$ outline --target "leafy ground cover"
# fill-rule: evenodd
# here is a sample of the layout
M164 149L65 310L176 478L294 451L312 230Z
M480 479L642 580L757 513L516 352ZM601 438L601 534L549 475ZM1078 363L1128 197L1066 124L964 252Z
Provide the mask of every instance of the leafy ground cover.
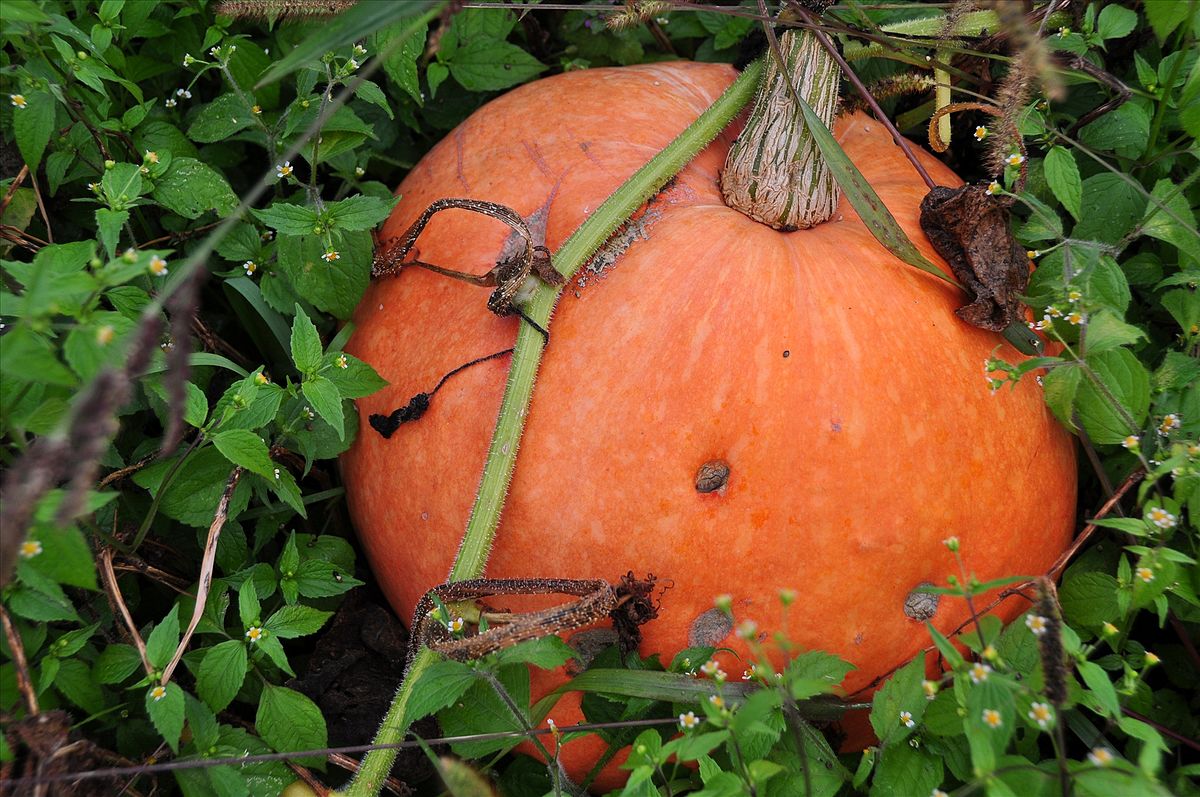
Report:
M424 3L7 0L0 11L0 268L0 428L4 474L1 547L0 776L6 780L165 763L175 768L110 774L63 787L86 793L276 794L297 778L340 784L359 753L317 753L332 744L367 744L400 675L404 633L378 602L348 526L335 462L358 428L353 401L383 386L370 367L343 352L348 318L369 280L374 229L393 208L392 187L432 144L498 92L557 71L676 58L746 63L763 49L755 3L674 10L669 3L543 5L527 13ZM1014 197L1013 229L1037 267L1026 296L1037 332L1060 345L1058 356L988 364L981 390L1038 377L1053 413L1080 437L1080 547L1053 581L1022 584L1031 609L1007 629L985 617L950 642L930 627L931 643L949 666L943 679L927 682L921 661L901 668L869 702L877 746L840 755L822 730L846 664L818 651L792 651L778 675L764 657L732 678L706 665L711 649L687 650L670 663L603 651L579 678L586 714L613 748L633 743L626 794L1195 794L1198 697L1197 503L1200 499L1200 235L1197 231L1200 11L1193 0L1038 4L1027 17L965 4L836 4L821 21L902 132L921 141L934 111L956 101L986 102L996 114L965 108L944 117L945 158L963 177ZM560 666L573 652L550 636L466 663L443 661L412 686L421 736L522 731L546 717L550 704L529 705L529 666ZM461 741L451 749L474 763L413 753L393 774L422 793L487 794L478 771L512 796L565 790L554 768L509 752L516 738ZM948 540L963 566L940 587L948 600L977 599L989 586L973 582L971 552ZM224 759L309 750L309 754L243 763Z

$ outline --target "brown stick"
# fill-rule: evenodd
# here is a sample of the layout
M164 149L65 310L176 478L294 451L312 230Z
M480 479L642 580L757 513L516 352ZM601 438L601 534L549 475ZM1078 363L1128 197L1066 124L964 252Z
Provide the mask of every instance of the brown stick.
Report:
M29 168L27 164L23 164L21 169L13 180L0 204L0 216L2 216L7 209L16 191L23 183L29 174Z
M207 537L203 557L194 610L188 626L171 660L164 669L161 684L165 686L178 665L203 614L212 581L216 552L221 530L227 519L230 500L244 469L239 466L233 469L228 478Z
M9 615L2 605L0 605L0 623L3 627L3 631L13 657L18 687L24 699L27 711L31 716L40 713L37 697L29 675L28 666L21 638L12 623Z
M132 464L114 471L106 475L99 483L97 489L102 489L112 483L135 473L154 461L157 455L151 454Z
M54 240L50 222L39 186L35 175L31 170L29 177L34 192L37 205L46 228L47 238L49 244L53 244Z
M138 653L145 671L147 675L151 675L155 669L148 658L146 646L131 615L119 589L113 567L113 552L111 548L105 547L100 552L98 559L98 568L102 584L106 594L115 611L121 615L127 633Z

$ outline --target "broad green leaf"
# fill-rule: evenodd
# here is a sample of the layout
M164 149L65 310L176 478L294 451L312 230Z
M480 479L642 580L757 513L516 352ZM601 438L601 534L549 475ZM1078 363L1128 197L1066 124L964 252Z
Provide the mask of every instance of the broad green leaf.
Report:
M1186 333L1190 332L1195 329L1200 322L1200 291L1184 289L1176 289L1164 293L1160 300L1162 305Z
M331 352L325 356L326 367L322 372L337 388L342 398L352 399L367 396L385 387L388 383L378 375L370 365L352 356L336 352Z
M178 617L178 605L174 605L163 621L154 627L146 640L146 655L150 662L157 668L162 669L170 660L180 642L180 625Z
M268 226L277 231L282 235L305 235L314 233L314 229L319 229L319 220L316 211L306 206L277 201L268 208L251 210L253 214Z
M1072 153L1064 147L1054 146L1046 153L1044 164L1044 171L1047 183L1056 197L1077 221L1081 218L1082 182L1078 168Z
M319 630L333 613L301 605L283 606L264 622L265 629L278 637L288 639L310 635Z
M474 670L464 663L451 660L444 660L435 663L421 673L412 690L406 716L414 721L434 713L453 704L457 700L476 682L477 676Z
M1145 333L1139 328L1123 322L1114 312L1105 310L1095 314L1088 320L1086 336L1086 354L1093 355L1121 346L1131 344L1146 337Z
M117 312L93 312L87 321L77 325L68 333L62 352L69 366L84 380L90 380L106 367L119 369L125 361L128 344L137 329L137 323Z
M120 235L123 225L129 220L129 212L125 210L111 210L107 208L98 208L95 213L98 236L110 258L116 257Z
M332 381L322 376L314 376L303 381L302 386L303 395L310 403L314 411L328 422L338 434L340 440L345 437L345 423L341 397L337 388Z
M546 66L517 45L502 41L481 38L473 40L465 46L459 48L447 59L450 73L464 88L470 91L492 91L504 89L527 81L546 70Z
M198 667L196 684L197 694L215 711L221 711L230 704L242 686L248 667L247 646L240 640L233 639L221 642L208 649Z
M279 751L284 752L324 748L327 743L327 733L325 720L319 708L306 696L288 688L267 684L263 689L255 719L256 728L263 740Z
M1086 362L1104 388L1099 388L1092 377L1081 379L1076 397L1076 408L1084 428L1094 443L1105 444L1119 444L1125 437L1139 432L1148 412L1150 396L1149 375L1145 367L1128 349L1116 348L1087 358Z
M147 690L145 698L146 711L153 725L173 751L177 751L184 723L184 693L176 683L172 682L163 687L155 686Z
M156 462L134 475L134 482L159 496L159 510L168 516L188 525L206 527L210 525L232 468L222 454L214 448L203 448L190 454L181 467L173 468L180 457ZM236 486L231 499L228 512L230 517L237 517L246 507L251 496L244 480ZM174 468L174 475L169 485L163 488L163 479Z
M79 659L65 659L60 660L59 669L54 680L54 687L87 714L98 714L104 710L106 702L103 691L93 676L92 670L87 663Z
M923 747L915 748L906 743L887 744L881 752L869 797L909 797L930 795L943 780L943 765L941 759Z
M1096 21L1096 32L1104 39L1112 39L1121 38L1132 32L1137 25L1138 17L1136 11L1117 5L1108 5L1103 8Z
M352 588L364 584L351 575L352 570L324 561L310 559L300 563L295 575L295 583L299 594L305 597L329 597L342 594Z
M202 143L211 143L225 140L234 134L255 124L254 116L251 111L237 94L231 92L220 96L200 108L192 118L186 134L193 140Z
M12 128L20 154L32 172L36 172L54 128L56 111L56 102L52 96L45 92L35 91L24 95L14 92L13 96L23 96L25 103L24 107L17 107L17 101L12 99Z
M1086 145L1095 149L1108 150L1129 158L1137 158L1144 152L1148 143L1150 127L1150 116L1142 107L1129 101L1085 126L1080 131L1080 139Z
M261 621L261 607L256 586L253 579L248 579L242 583L238 589L239 605L239 618L243 626L247 628L259 625Z
M1117 600L1118 585L1115 577L1103 572L1093 571L1069 576L1064 582L1059 592L1059 596L1064 617L1071 625L1081 628L1096 629L1105 622L1117 620L1119 614Z
M498 662L502 664L527 663L543 669L553 669L577 657L576 651L556 635L552 635L527 641L502 649L495 654Z
M97 589L94 555L84 535L76 525L62 525L50 519L37 518L28 538L41 544L41 552L26 562L25 566L60 584L93 590ZM101 504L89 504L88 512L95 511ZM105 493L104 498L112 497L113 493Z
M206 751L218 742L219 730L214 711L200 701L188 694L185 694L185 718L192 737L192 741L199 750Z
M381 54L383 68L389 78L409 95L419 105L424 103L419 79L417 62L424 51L428 25L422 24L414 30L411 25L402 21L388 25L377 32L372 39L372 47Z
M1084 682L1095 698L1104 715L1110 718L1119 718L1121 714L1121 706L1116 690L1104 669L1094 662L1086 661L1077 663L1077 669Z
M1178 248L1200 264L1200 232L1197 232L1196 218L1190 207L1189 202L1184 192L1178 189L1170 180L1162 179L1155 183L1142 223L1142 233L1161 240Z
M1096 240L1106 243L1115 243L1131 231L1143 216L1146 206L1145 197L1128 177L1107 172L1101 172L1084 180L1081 207L1081 219L1071 232L1074 238L1085 240Z
M368 285L373 253L371 234L366 231L350 231L342 233L341 241L334 248L339 254L338 260L330 261L322 258L328 248L319 235L281 235L277 243L278 267L296 292L318 309L342 319L350 317Z
M230 213L238 206L238 199L224 176L212 167L192 158L180 157L173 159L167 171L156 183L150 195L152 199L165 208L187 219L196 219L212 210L222 216Z
M337 202L327 203L325 213L337 229L348 230L370 230L388 217L399 198L387 201L374 197L358 195Z
M101 684L118 684L126 679L141 667L141 661L136 649L130 645L115 643L104 648L98 657L93 668L93 673L97 682Z
M873 698L870 721L877 737L888 745L896 744L913 733L913 728L908 727L902 720L901 713L906 711L906 717L915 724L920 722L927 704L922 685L925 673L924 656L918 656L893 674Z
M243 429L229 429L214 434L212 440L218 451L234 464L240 466L269 480L274 480L275 465L263 440L256 433Z
M1164 42L1168 36L1182 23L1188 19L1190 14L1194 14L1195 10L1192 4L1188 2L1175 0L1168 2L1153 0L1143 4L1143 10L1155 34L1160 42Z
M290 338L290 347L293 361L300 372L306 375L314 375L320 367L322 358L322 344L315 326L301 307L297 303Z

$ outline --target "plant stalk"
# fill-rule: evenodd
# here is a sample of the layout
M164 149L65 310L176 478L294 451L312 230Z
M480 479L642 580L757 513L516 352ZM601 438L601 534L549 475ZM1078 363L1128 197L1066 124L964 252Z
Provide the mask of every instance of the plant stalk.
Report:
M590 215L552 257L556 269L569 279L627 219L701 151L729 124L755 93L762 70L761 60L749 65L728 89L671 143L634 174ZM527 324L521 324L512 358L508 380L480 484L464 537L448 581L457 581L482 577L498 527L502 508L515 465L517 452L545 342L542 334ZM440 657L424 647L414 657L375 737L374 744L387 745L401 742L414 718L407 713L415 683ZM352 781L340 795L360 797L377 796L397 754L393 748L369 751ZM548 326L561 289L541 284L523 312L543 329Z

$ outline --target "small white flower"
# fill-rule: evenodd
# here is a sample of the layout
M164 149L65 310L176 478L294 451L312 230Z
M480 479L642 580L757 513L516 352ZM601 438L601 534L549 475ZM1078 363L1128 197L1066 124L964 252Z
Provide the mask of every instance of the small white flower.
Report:
M700 720L694 712L688 711L688 712L679 714L678 720L679 724L682 729L687 730L697 727L700 723Z
M336 366L341 369L345 369L348 368L348 357L344 354L340 354L335 361Z
M1003 189L999 182L994 180L988 184L986 191L989 194L993 195L997 195L1001 193Z
M458 633L462 631L465 625L463 617L455 617L446 623L447 630L453 633Z
M986 126L977 126L974 132L974 136L976 140L982 141L986 138L988 134L988 130Z
M1159 434L1166 436L1172 431L1177 430L1181 427L1181 419L1179 415L1175 413L1166 414L1158 427Z
M157 685L150 690L150 697L156 702L157 702L165 698L167 690L161 685Z
M166 276L169 272L167 265L167 261L159 256L156 255L151 258L149 265L149 271L155 276Z
M173 98L169 98L165 100L164 105L167 108L173 108L177 106L177 101Z
M252 114L257 115L261 115L262 109L260 105L256 104L251 107Z
M1058 30L1057 34L1060 38L1065 37L1071 33L1070 27L1065 26L1061 26Z
M292 175L294 170L289 161L285 161L282 165L276 165L276 172L277 178L282 179Z
M360 166L355 166L355 174L357 177L361 177L365 175L365 170Z
M900 721L905 727L910 728L915 727L915 722L910 711L901 711L899 714Z
M1070 324L1078 326L1086 322L1087 318L1087 315L1077 310L1069 313L1065 316L1065 320Z
M273 468L273 474L276 481L280 480L281 476L281 468Z
M183 59L182 64L185 68L189 67L193 64L196 59L189 53L185 53Z
M175 95L184 99L191 99L192 95L191 91L184 88L180 88L176 90Z
M250 626L245 633L245 636L251 644L258 642L263 637L264 633L263 629L258 626Z
M1136 576L1144 583L1151 583L1154 579L1154 572L1151 568L1143 566L1136 569Z
M354 55L361 57L367 53L366 48L361 45L356 43L353 47L353 51Z
M144 160L149 163L154 164L159 164L160 159L156 151L148 150L144 154Z
M9 95L10 99L11 105L19 109L24 109L27 105L27 100L25 96L19 93Z
M1039 728L1046 729L1053 720L1054 716L1050 707L1047 703L1041 702L1033 702L1027 716L1039 726Z
M33 540L26 540L21 545L19 549L19 555L24 559L31 559L43 552L43 546L39 541Z
M1138 436L1134 435L1129 435L1122 440L1122 445L1124 448L1132 450L1138 448L1140 443Z
M340 259L340 252L333 250L329 250L321 255L321 258L328 263L331 263Z
M1011 153L1005 160L1006 164L1014 167L1019 166L1025 162L1025 156L1019 153Z
M1107 766L1113 762L1114 756L1110 750L1102 747L1095 747L1088 754L1088 759L1094 766L1101 767Z
M1073 289L1068 292L1067 297L1069 302L1074 303L1079 301L1082 297L1082 293L1078 289Z
M256 271L258 267L256 263L252 260L248 260L242 266L247 276L253 275Z
M725 702L723 697L719 695L710 695L708 699L709 703L718 709L723 709L725 706Z
M358 69L360 65L358 61L353 58L349 58L346 63L346 67L349 71L353 71Z
M982 713L982 719L984 723L993 729L1000 727L1003 723L1002 715L998 710L992 709L984 709Z
M968 673L973 683L980 683L988 679L989 675L993 670L989 665L978 662L969 667Z
M1148 513L1148 519L1157 527L1163 529L1169 529L1174 527L1177 523L1177 517L1173 514L1160 507L1152 507Z
M220 50L219 46L215 46L210 49L210 54L214 57L218 57Z
M931 793L929 797L951 797L948 793L937 788L934 788Z
M1048 621L1046 617L1033 614L1027 614L1025 620L1025 624L1034 635L1040 637L1047 633L1048 629Z

